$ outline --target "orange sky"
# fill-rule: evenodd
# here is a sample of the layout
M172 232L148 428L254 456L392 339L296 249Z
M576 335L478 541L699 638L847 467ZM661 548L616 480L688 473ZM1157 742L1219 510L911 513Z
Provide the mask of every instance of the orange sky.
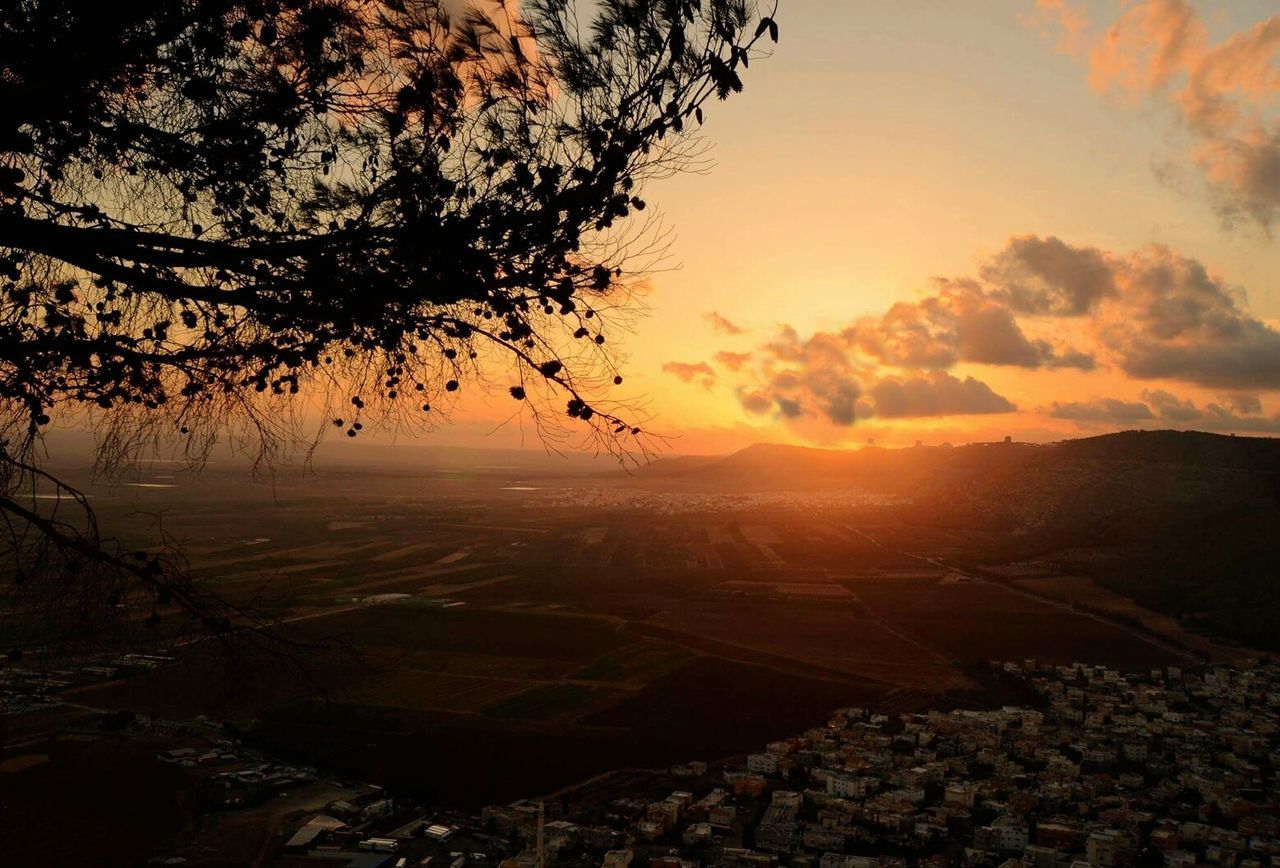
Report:
M651 275L646 314L624 338L626 393L642 403L678 452L720 452L761 440L831 445L960 441L1004 436L1041 440L1141 425L1280 434L1280 294L1273 285L1280 254L1272 235L1280 208L1280 21L1271 2L1160 0L976 0L957 5L918 0L786 0L779 15L783 36L773 59L752 65L744 94L707 113L715 169L662 182L645 196L675 231L666 267ZM453 423L430 440L506 447L521 438L517 422L477 440L512 412L508 400L471 398Z

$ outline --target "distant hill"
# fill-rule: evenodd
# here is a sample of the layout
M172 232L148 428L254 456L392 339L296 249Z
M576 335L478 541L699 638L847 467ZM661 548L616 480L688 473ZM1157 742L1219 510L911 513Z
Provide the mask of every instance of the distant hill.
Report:
M659 461L634 476L637 485L722 492L854 490L901 497L930 522L1004 533L1017 548L1049 544L1060 538L1064 546L1087 534L1092 541L1127 540L1147 526L1190 513L1209 521L1214 515L1272 508L1280 499L1280 439L1235 437L1195 432L1131 431L1047 444L989 443L955 447L873 448L844 451L777 445L756 445L718 459Z
M1258 647L1280 649L1274 623L1280 612L1280 439L1236 437L1197 432L1131 431L1042 445L1003 444L840 451L771 445L754 446L723 458L665 466L661 461L636 478L637 484L719 491L854 489L904 497L903 519L975 532L974 562L1004 562L1034 558L1058 562L1065 572L1088 575L1150 607L1181 617L1219 635Z
M1190 465L1201 467L1224 467L1270 471L1280 470L1280 438L1242 437L1191 431L1158 430L1154 431L1130 431L1065 441L1052 446L1057 454L1078 458Z
M939 476L976 474L991 468L1015 465L1029 457L1029 451L1047 448L1017 444L976 445L960 447L918 447L904 450L868 447L857 450L830 450L775 444L757 444L721 458L660 460L635 474L640 483L677 484L735 491L766 490L861 489L878 493L907 494Z
M921 496L957 484L1013 473L1096 462L1258 472L1280 472L1280 439L1236 437L1196 432L1166 431L1131 431L1048 444L986 443L951 447L925 446L897 449L867 447L854 450L830 450L778 444L756 444L727 456L662 459L640 470L635 478L642 483L678 484L727 490L826 489L858 488L874 492Z

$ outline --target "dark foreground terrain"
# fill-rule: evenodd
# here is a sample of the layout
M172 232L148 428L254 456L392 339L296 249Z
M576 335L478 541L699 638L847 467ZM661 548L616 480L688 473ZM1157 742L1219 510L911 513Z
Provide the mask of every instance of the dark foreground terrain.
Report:
M280 475L271 483L247 483L243 471L213 464L197 479L168 464L152 464L128 485L90 489L103 520L144 539L158 524L188 552L194 571L225 596L276 616L281 643L259 652L196 641L167 650L175 659L157 667L87 675L83 661L56 661L67 686L62 711L23 716L21 729L8 728L1 759L42 754L54 759L0 766L0 798L6 805L31 792L52 804L66 779L65 745L65 713L124 710L179 721L206 715L270 754L353 780L373 781L433 804L467 808L547 792L608 770L714 759L743 752L821 721L834 708L856 704L900 710L1012 701L979 673L985 660L1083 661L1137 671L1206 658L1229 660L1240 653L1107 589L1141 591L1109 577L1180 513L1184 490L1206 491L1221 501L1221 473L1235 474L1236 506L1265 523L1267 469L1187 465L1156 475L1140 456L1070 458L1046 476L1044 455L1011 447L1011 453L975 453L914 495L854 471L825 483L778 487L770 471L735 479L705 463L620 477L607 468L494 458L415 467L377 461ZM1152 522L1132 510L1105 532L1063 506L1051 527L1036 519L1045 492L1079 485L1090 476L1176 479L1152 496ZM167 768L144 787L168 806L189 804L192 782ZM141 853L194 822L183 812L147 825L132 852ZM943 511L938 499L959 486L967 493ZM1000 502L991 493L999 484L1017 495ZM5 822L21 824L21 812L4 811ZM1251 588L1241 572L1223 579ZM1079 564L1098 566L1096 582Z

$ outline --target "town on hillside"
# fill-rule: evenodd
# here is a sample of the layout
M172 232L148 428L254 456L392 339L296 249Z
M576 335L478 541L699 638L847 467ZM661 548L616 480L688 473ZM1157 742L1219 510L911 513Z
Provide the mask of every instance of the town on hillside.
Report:
M477 816L425 809L373 787L357 788L319 811L296 814L278 864L286 866L536 868L553 865L613 868L781 868L901 868L918 865L976 868L1265 868L1280 858L1280 668L1171 667L1135 674L1092 665L1049 666L1028 661L989 664L1030 687L1036 700L1019 707L889 714L866 708L843 708L818 727L722 763L690 762L661 771L615 771L543 798L487 807ZM213 777L210 786L234 788L245 780L235 774ZM176 761L200 762L194 751Z

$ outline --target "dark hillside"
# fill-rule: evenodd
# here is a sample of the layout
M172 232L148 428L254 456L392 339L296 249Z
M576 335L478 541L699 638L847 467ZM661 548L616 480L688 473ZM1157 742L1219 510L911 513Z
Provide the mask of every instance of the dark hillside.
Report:
M1057 560L1069 572L1088 575L1150 607L1173 614L1213 632L1254 646L1280 649L1280 638L1270 622L1280 603L1280 440L1175 431L1132 431L1042 445L1004 443L898 449L823 450L760 444L726 457L673 466L660 462L635 477L636 484L726 492L769 490L857 490L905 498L905 518L921 524L982 532L983 548L971 557L993 563L1027 559Z

